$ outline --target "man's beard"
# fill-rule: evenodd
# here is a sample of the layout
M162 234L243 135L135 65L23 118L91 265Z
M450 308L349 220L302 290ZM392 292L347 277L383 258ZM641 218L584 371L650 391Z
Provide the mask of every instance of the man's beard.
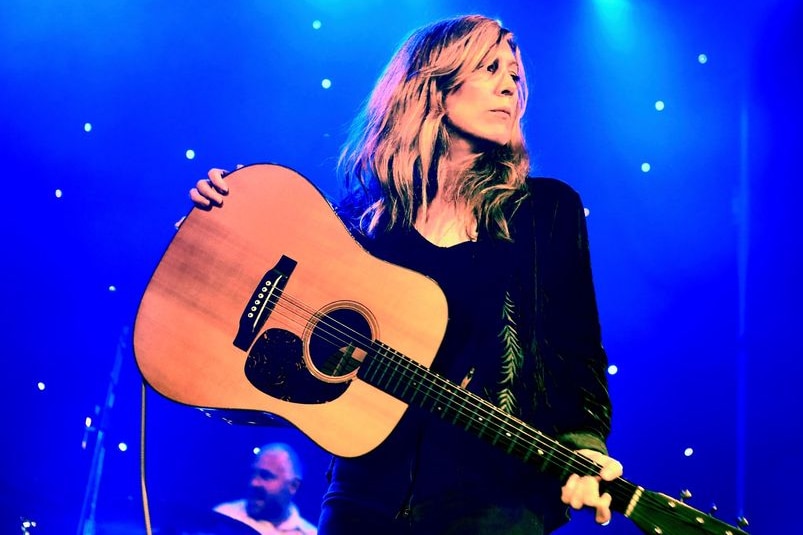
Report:
M283 519L286 515L286 508L288 504L283 500L281 496L270 495L259 489L254 489L247 500L246 507L248 515L255 519L273 521L277 519Z

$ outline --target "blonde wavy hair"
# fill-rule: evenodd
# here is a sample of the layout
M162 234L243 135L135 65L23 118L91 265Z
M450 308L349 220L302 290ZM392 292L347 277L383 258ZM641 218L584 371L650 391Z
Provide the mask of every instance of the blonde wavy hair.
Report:
M450 140L444 121L446 95L456 90L470 74L482 66L483 59L503 42L510 46L519 64L518 107L511 141L506 146L492 146L476 158L455 191L448 193L471 210L479 226L499 237L510 238L505 213L506 202L522 189L529 169L529 159L521 127L521 120L527 103L527 88L520 52L512 34L495 20L479 15L468 15L437 22L414 31L398 49L380 77L363 111L355 120L338 162L346 191L345 206L363 233L371 234L382 224L387 230L399 226L412 226L419 206L425 208L436 192L439 159L448 152Z

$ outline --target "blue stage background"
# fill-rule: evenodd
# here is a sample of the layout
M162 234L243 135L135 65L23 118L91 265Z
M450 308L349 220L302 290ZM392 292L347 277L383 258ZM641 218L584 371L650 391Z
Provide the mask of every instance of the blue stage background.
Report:
M187 191L211 167L233 168L238 163L276 162L295 168L329 194L336 194L334 166L350 122L399 42L413 28L441 17L477 11L498 18L517 33L532 92L526 123L534 175L559 177L577 188L587 205L593 264L606 348L617 371L609 377L616 411L610 447L632 481L673 495L690 488L692 504L707 511L714 501L723 520L746 514L756 534L791 533L800 522L789 506L803 499L801 391L803 272L799 218L801 126L801 2L639 2L628 0L511 1L343 0L165 2L6 0L0 6L0 111L3 199L2 353L6 368L0 383L5 416L0 471L0 524L4 533L19 532L22 518L37 521L36 534L75 533L92 476L92 457L100 428L106 445L95 515L98 533L145 533L139 463L141 381L131 348L131 333L139 299L180 218L191 208ZM299 449L307 470L298 502L305 517L317 518L329 455L292 428L231 426L147 391L146 455L150 511L156 528L239 495L246 483L251 449L265 442L282 439ZM562 533L594 533L591 516L582 512ZM606 533L638 533L628 520L616 516ZM111 378L115 403L108 411Z

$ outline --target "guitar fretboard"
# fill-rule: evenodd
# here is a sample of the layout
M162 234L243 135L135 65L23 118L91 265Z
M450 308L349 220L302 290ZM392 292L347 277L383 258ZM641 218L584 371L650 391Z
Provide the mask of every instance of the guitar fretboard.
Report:
M427 411L480 438L544 472L550 473L563 480L573 473L584 475L596 474L600 468L597 464L544 434L525 422L505 412L486 400L446 379L379 342L374 342L372 349L364 360L358 372L358 377L394 397L410 405ZM638 487L634 484L620 478L605 485L614 498L612 508L622 513Z

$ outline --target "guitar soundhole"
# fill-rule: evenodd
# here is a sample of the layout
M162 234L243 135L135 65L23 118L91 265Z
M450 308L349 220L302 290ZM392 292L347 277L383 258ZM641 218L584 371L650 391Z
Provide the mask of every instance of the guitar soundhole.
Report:
M336 381L351 377L357 370L373 340L373 334L371 325L362 312L351 308L335 308L320 314L317 321L312 325L308 340L309 356L313 366L326 379Z

